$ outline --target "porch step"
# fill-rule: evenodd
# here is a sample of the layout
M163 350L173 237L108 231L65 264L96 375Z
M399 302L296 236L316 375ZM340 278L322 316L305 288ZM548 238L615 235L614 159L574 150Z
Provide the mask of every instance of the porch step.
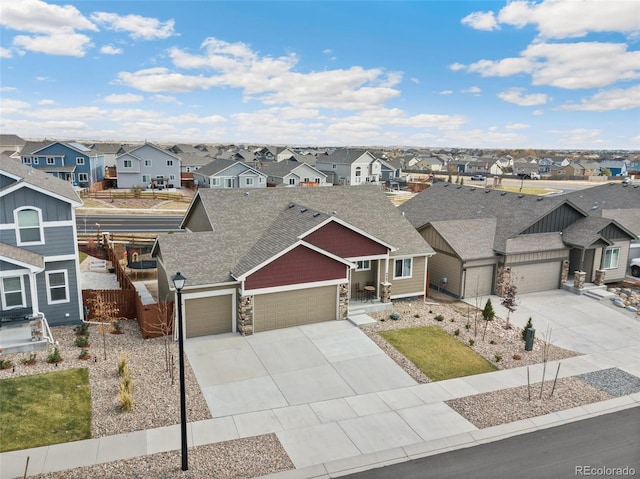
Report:
M376 320L366 314L362 313L356 314L350 312L348 319L351 323L358 327L377 323Z
M46 351L48 348L48 342L45 340L36 341L11 344L6 345L2 347L2 354L13 354L30 352L41 351Z
M585 291L584 295L598 300L606 299L614 297L618 296L617 295L608 291L605 289L592 289L594 290L589 290Z

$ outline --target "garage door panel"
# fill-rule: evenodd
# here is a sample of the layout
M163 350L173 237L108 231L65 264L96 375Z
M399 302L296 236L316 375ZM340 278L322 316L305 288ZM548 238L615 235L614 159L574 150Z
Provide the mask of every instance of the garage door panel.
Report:
M220 295L207 297L187 299L184 301L185 309L185 320L186 330L185 335L187 338L214 334L226 333L232 331L233 306L233 295Z
M492 293L494 266L492 265L484 265L486 266L470 267L466 270L464 294L465 297L472 297L488 295Z
M556 261L554 262L536 263L532 264L513 266L511 268L511 276L512 280L517 287L519 294L533 292L544 291L558 289L560 285L561 262Z
M314 288L258 295L254 299L254 328L255 332L290 327L336 319L336 286L325 286L327 287Z

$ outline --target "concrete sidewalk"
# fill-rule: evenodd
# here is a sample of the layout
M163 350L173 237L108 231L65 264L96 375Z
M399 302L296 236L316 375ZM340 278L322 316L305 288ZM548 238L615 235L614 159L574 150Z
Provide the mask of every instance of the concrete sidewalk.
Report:
M247 339L236 335L224 343L227 347L216 352L218 361L228 355L256 363L243 380L235 381L238 371L231 371L233 378L224 377L225 370L194 370L206 397L219 408L214 419L188 424L189 447L275 432L297 469L269 476L283 479L329 477L457 449L640 405L640 392L605 401L490 428L478 429L444 403L448 400L469 395L527 385L527 371L525 367L425 384L410 382L397 385L377 383L365 374L342 385L334 372L343 372L349 380L349 363L376 356L375 348L362 339L360 331L344 322L327 324L335 336L321 326L303 331L294 328L279 335L260 334ZM511 318L515 325L523 325L530 314L538 332L545 331L547 324L552 327L552 343L562 347L571 347L584 355L562 360L560 378L616 367L640 377L640 322L595 300L559 291L524 295L518 310ZM121 460L180 448L179 425L120 435L0 454L0 479L22 477L27 456L30 460L29 474L58 471L92 464ZM308 370L332 384L334 389L303 397L292 385L305 378L289 368L291 358L283 355L292 348L304 356ZM267 386L266 404L256 406L249 401L239 405L234 398L243 397L245 385L254 393L261 384ZM532 383L541 380L543 364L529 367ZM190 359L198 352L198 342L189 341ZM336 340L349 335L353 341L340 346ZM556 370L558 362L549 362L547 372ZM502 313L496 298L496 313ZM404 379L392 372L395 381ZM354 372L363 371L361 363Z

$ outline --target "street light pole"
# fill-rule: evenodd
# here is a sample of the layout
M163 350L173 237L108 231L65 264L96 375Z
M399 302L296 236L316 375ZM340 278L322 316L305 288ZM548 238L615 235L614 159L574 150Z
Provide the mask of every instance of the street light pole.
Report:
M177 293L178 325L179 359L179 377L180 399L181 429L181 441L182 471L188 470L187 432L186 407L185 377L184 368L184 347L183 326L182 303L182 292L186 278L179 271L171 278L176 289Z

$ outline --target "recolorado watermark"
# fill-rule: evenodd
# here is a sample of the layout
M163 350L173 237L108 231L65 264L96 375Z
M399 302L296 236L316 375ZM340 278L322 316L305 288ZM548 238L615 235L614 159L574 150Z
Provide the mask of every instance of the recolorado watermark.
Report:
M636 476L636 469L630 466L620 467L599 466L579 465L575 467L575 475L581 477L581 476L598 477L632 477Z

